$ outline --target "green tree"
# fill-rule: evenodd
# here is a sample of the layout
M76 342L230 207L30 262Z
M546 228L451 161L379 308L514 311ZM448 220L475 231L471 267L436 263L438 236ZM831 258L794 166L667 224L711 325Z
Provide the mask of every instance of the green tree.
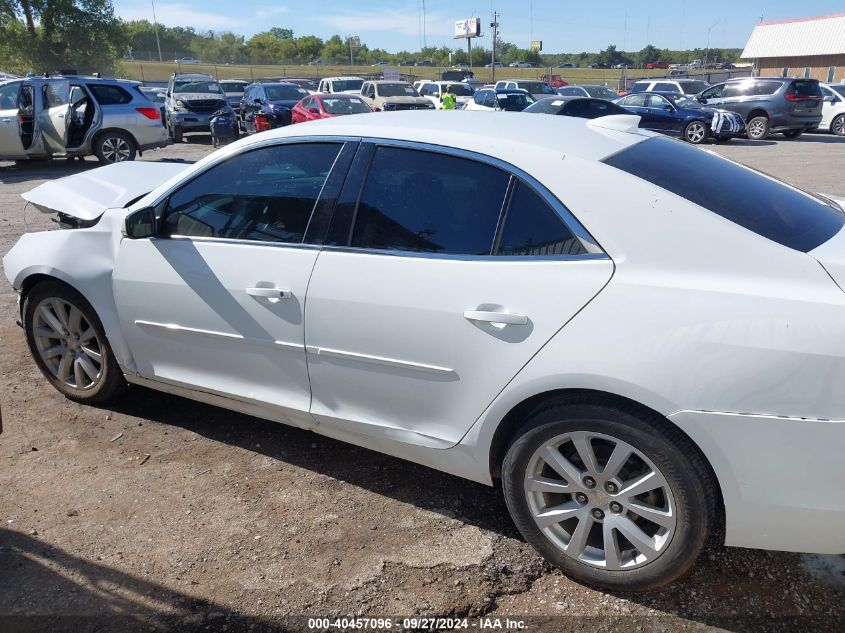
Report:
M657 61L661 61L661 51L652 45L649 44L639 51L637 55L637 60L638 64L643 65Z
M267 32L278 40L293 40L293 30L279 27L273 27Z
M0 0L0 51L8 50L11 59L0 59L8 67L10 60L17 70L52 71L61 68L75 68L81 71L111 71L116 61L125 53L127 44L124 30L120 21L115 17L111 0Z
M349 60L349 47L339 35L334 35L326 41L323 46L320 55L322 60L334 62L344 62Z
M298 38L295 40L297 52L297 56L299 60L305 62L317 59L322 51L323 47L323 40L317 36L309 35Z

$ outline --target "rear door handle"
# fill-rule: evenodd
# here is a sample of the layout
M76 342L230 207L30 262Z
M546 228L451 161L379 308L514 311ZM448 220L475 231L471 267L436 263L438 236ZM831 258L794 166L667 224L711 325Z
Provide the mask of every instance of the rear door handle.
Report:
M276 288L258 287L248 287L245 291L247 295L271 299L288 299L292 297L292 292L288 290Z
M475 321L487 322L495 324L512 325L526 325L528 322L528 317L525 315L512 313L483 311L465 311L463 315L466 320Z

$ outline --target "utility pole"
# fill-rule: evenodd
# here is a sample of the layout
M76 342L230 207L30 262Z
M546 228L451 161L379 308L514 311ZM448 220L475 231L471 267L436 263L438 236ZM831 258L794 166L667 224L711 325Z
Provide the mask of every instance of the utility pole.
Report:
M151 0L152 9L154 22L153 22L156 39L159 59L160 62L163 62L157 26L157 21L155 13L155 7L154 0Z
M498 20L499 15L497 11L493 11L493 20L490 25L493 31L491 63L492 71L492 82L495 83L496 69L496 48L498 33L498 29L499 25Z
M423 48L427 48L426 22L426 11L425 0L422 0L423 33Z
M711 30L721 22L721 18L708 28L707 41L705 52L704 64L705 70L708 62L709 51L710 39Z

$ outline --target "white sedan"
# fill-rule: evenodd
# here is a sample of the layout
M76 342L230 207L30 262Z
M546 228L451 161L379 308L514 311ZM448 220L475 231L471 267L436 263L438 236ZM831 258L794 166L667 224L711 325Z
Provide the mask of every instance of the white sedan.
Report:
M822 120L817 129L830 131L832 133L841 136L845 136L845 96L834 90L828 85L822 84L820 87L824 96L824 101L822 111Z
M490 485L500 480L510 514L527 541L574 579L611 589L648 590L675 580L691 567L712 533L734 546L827 553L845 553L845 389L845 215L836 201L800 190L687 144L637 130L638 117L623 115L594 119L411 112L372 117L342 117L251 135L191 165L132 163L114 165L41 185L24 196L42 211L57 212L64 230L25 234L4 258L4 272L20 295L21 321L35 363L53 386L72 400L90 404L118 397L129 382L304 428Z

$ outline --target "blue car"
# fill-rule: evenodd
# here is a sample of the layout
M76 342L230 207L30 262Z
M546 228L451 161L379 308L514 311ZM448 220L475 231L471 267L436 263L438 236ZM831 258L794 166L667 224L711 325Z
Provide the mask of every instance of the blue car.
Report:
M719 141L725 141L745 134L745 123L740 115L726 110L704 107L697 100L681 93L667 92L643 92L630 94L615 101L619 105L641 117L640 127L665 134L680 137L693 144L704 143L709 137Z
M284 82L257 82L247 86L241 101L240 112L240 124L246 134L251 134L291 124L291 112L294 106L310 93L296 84Z

